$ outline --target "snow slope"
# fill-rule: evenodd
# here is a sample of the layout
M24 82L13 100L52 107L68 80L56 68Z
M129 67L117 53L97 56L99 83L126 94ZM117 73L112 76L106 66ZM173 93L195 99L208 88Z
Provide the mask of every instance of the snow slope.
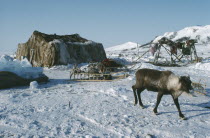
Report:
M0 55L0 71L9 71L15 73L20 76L24 78L30 79L33 78L37 78L41 76L42 76L43 72L43 68L39 67L32 67L32 66L28 60L26 58L21 61L15 59L10 56L6 55L2 55L1 57Z
M195 44L195 47L197 51L198 57L209 58L210 56L210 25L205 25L207 26L197 26L187 27L183 29L176 32L167 32L164 34L157 37L153 40L153 43L157 43L158 41L159 40L164 37L168 38L174 41L187 38L188 39L196 39L198 43ZM123 44L107 48L105 50L107 53L107 57L112 58L118 58L126 60L131 62L142 61L152 61L154 58L151 54L150 52L146 53L140 60L138 58L142 56L145 52L149 50L150 45L149 45L146 47L140 47L140 45L137 46L137 43L132 42L128 42ZM161 52L162 57L166 57L167 58L162 60L166 60L170 58L170 57L166 51L165 51L162 47Z
M105 50L108 58L112 58L118 60L120 59L122 62L122 63L127 64L131 64L131 63L136 61L139 57L140 56L146 52L147 51L148 51L148 48L139 48L140 44L139 44L132 42L129 42L119 45L107 48ZM148 59L152 59L154 58L150 56L152 55L148 52L143 58L142 59L146 61L150 60Z
M119 45L113 46L105 49L107 50L105 51L120 51L125 50L132 49L137 47L137 43L131 42L126 42L126 43Z
M197 43L205 44L210 43L210 25L205 25L207 26L197 26L187 27L183 29L176 32L167 32L163 35L157 37L152 41L155 42L156 42L163 37L166 37L174 41L181 39L185 37L192 39L195 39L199 42Z

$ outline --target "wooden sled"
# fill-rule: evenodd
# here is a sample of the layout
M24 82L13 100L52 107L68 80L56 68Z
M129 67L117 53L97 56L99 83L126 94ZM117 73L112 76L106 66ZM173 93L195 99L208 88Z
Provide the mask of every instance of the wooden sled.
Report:
M100 73L75 73L74 79L70 79L70 81L82 81L97 82L105 82L114 81L126 78L129 76L127 73L125 73L122 75L114 75L116 74L123 73L121 72L116 72L114 73L110 73L106 74Z

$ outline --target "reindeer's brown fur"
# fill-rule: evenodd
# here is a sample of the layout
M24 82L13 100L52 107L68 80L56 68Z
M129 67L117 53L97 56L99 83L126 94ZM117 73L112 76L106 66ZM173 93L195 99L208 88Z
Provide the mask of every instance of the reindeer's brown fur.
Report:
M149 91L159 92L158 93L157 102L155 107L153 111L156 113L157 113L157 108L163 95L168 95L168 94L172 95L174 102L176 105L179 112L179 116L182 118L184 118L184 116L181 112L178 101L178 97L184 92L190 93L189 92L189 90L192 89L191 84L191 82L189 78L185 76L180 77L175 75L175 74L170 71L161 71L150 69L141 69L136 72L136 84L132 86L132 87L134 94L135 102L134 104L136 105L138 101L137 99L137 95L138 97L140 106L143 107L143 104L141 100L141 96L140 93L146 89ZM137 89L137 93L136 91Z

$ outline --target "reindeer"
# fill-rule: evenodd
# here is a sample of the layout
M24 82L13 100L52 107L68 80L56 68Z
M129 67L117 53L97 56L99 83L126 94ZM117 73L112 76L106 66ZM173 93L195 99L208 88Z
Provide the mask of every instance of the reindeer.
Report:
M144 68L146 69L141 69L136 72L136 84L132 86L133 91L135 100L134 103L134 105L136 105L138 101L137 99L137 95L139 100L139 104L142 108L144 107L142 102L140 93L146 89L149 91L159 92L158 93L157 98L157 102L155 107L153 111L156 114L158 114L157 109L163 95L171 95L177 108L179 113L179 117L183 119L186 119L182 113L180 109L180 104L179 106L178 98L183 92L190 93L190 90L192 90L191 81L189 77L185 76L180 76L182 77L177 76L173 73L170 71L161 71L150 69L148 69ZM137 94L136 92L137 89Z

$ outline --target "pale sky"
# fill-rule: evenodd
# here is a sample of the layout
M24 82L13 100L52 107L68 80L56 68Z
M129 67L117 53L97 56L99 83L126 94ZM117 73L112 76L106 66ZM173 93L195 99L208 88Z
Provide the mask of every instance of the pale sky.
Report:
M25 43L30 37L34 30L37 30L44 33L61 35L77 33L81 36L87 39L102 43L104 47L108 47L124 43L129 41L143 44L149 42L156 36L161 35L166 32L177 31L189 26L202 25L210 25L210 7L209 9L210 1L208 0L85 0L27 0L0 0L0 47L2 52L16 52L18 43Z

